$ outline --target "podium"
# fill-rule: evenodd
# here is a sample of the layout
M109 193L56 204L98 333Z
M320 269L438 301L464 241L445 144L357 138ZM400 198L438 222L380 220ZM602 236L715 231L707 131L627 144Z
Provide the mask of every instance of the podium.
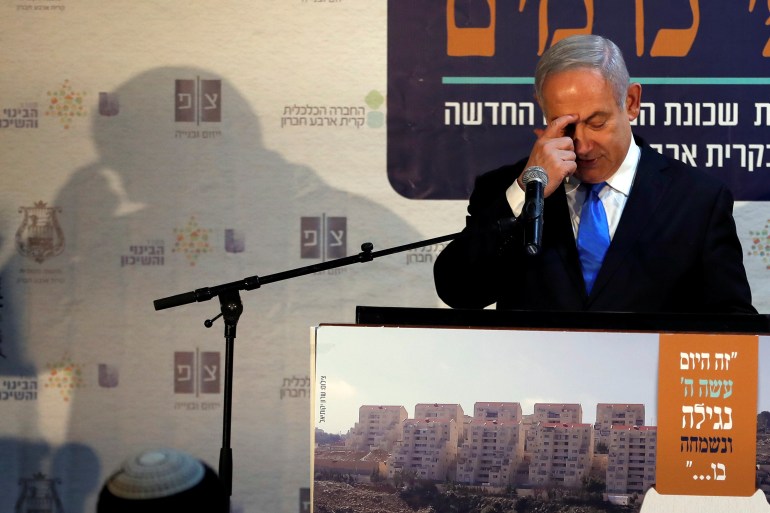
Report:
M547 329L629 331L713 333L729 333L770 334L770 315L728 314L676 314L608 312L558 312L452 309L438 308L416 308L365 306L357 306L356 311L356 324L364 325L476 327L529 329Z
M664 415L656 410L661 386L656 380L661 336L680 337L704 337L704 342L723 343L723 336L754 339L770 353L770 317L763 315L648 314L427 309L358 306L355 325L322 325L313 329L314 387L313 424L316 429L346 434L370 449L379 444L390 456L379 471L393 475L407 462L427 458L435 467L413 466L427 479L437 482L450 480L493 489L514 486L520 494L554 484L554 480L574 489L589 472L606 474L605 500L641 500L647 491L640 512L653 513L668 511L770 511L770 506L753 481L737 471L739 465L755 474L755 462L741 455L741 465L728 459L747 446L742 439L729 437L750 418L755 435L757 408L739 419L739 412L748 413L729 402L748 388L735 375L719 374L736 387L723 390L718 403L697 397L699 381L717 382L693 363L692 368L677 367L676 383L665 382L664 391L676 396L675 422L684 422L684 404L697 403L710 413L731 411L718 426L711 418L701 429L723 429L715 434L733 443L699 455L698 438L715 440L716 436L693 437L695 444L684 445L693 434L712 434L675 426L674 432L662 433ZM510 419L531 429L537 416L541 431L524 431L523 427L511 428L516 468L494 465L480 471L469 462L481 446L473 446L472 428L495 419L501 430ZM454 427L444 426L442 433L455 432L450 453L422 455L404 447L424 412L435 418L454 418ZM654 474L660 462L675 463L675 471L702 486L716 486L717 493L703 497L691 491L669 495L658 489L659 475ZM365 430L371 412L381 407L390 412L406 412L404 425L398 437L380 427L376 435ZM629 425L613 427L598 417L608 408L645 412ZM576 452L561 457L548 452L548 436L582 443L568 448ZM591 458L599 435L610 447L600 459L607 466L603 471ZM738 497L724 494L724 484L735 484L738 479L748 492ZM721 352L711 351L709 372L726 363ZM655 450L673 435L677 450L655 455ZM697 355L699 365L706 360L706 351L676 351L677 363L680 353ZM627 439L648 449L631 451L617 441ZM733 351L733 368L738 369L738 351ZM696 383L691 392L681 386L688 381ZM532 466L532 459L543 459L543 467ZM748 352L741 349L741 358L748 361ZM756 388L756 373L751 383Z

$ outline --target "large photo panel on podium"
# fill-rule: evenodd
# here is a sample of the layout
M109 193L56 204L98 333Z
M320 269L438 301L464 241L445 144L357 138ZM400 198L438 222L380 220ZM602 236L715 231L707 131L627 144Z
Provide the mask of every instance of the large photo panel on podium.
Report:
M659 350L673 344L659 333L639 332L352 326L321 326L313 330L314 359L312 424L314 431L314 471L313 504L318 512L353 501L371 500L381 494L400 497L407 503L412 499L426 508L434 498L457 490L504 502L513 509L517 501L610 502L640 510L645 493L655 486L659 462L682 461L673 471L691 480L714 472L708 465L721 463L718 453L696 454L680 444L681 437L706 433L676 426L659 426ZM740 391L752 402L752 414L739 426L759 438L755 453L739 457L750 460L751 478L729 470L736 452L719 467L711 485L725 488L723 495L733 495L732 489L756 490L754 464L759 464L759 475L770 467L770 452L762 419L770 415L770 380L762 376L762 369L770 369L770 337L738 335L758 348L759 370L758 399L754 401L744 382L730 390L729 375L710 366L710 374L697 370L707 351L699 351L692 370L671 371L695 375L692 398L679 382L666 388L682 421L681 405L711 409L710 431L716 419L708 396L697 399L700 377L712 381L716 391L716 376L722 376L720 390L729 396ZM696 337L726 348L724 335L696 334L671 337ZM725 415L719 436L739 436L737 416L734 432ZM724 352L708 350L714 365L724 365ZM755 379L733 367L753 384ZM687 461L699 461L699 467L687 466ZM750 349L742 357L753 362ZM673 453L661 454L661 445ZM436 496L424 491L436 487ZM721 398L726 407L735 404ZM737 359L737 352L724 351Z

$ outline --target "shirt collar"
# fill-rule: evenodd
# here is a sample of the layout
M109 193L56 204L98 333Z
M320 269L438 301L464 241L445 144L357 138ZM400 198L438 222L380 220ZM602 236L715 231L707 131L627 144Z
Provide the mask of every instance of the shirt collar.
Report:
M639 146L637 146L632 138L627 154L623 162L617 171L607 180L607 184L611 186L614 190L623 194L627 197L630 193L634 180L641 152Z
M614 190L628 197L635 178L636 171L641 153L640 147L636 144L632 137L630 145L625 158L619 168L606 182ZM569 193L578 188L581 184L580 180L573 176L569 176L569 181L565 180L565 190Z

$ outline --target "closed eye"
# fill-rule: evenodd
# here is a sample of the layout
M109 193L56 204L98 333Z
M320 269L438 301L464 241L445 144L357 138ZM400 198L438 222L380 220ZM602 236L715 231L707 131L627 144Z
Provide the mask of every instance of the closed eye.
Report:
M604 113L598 112L586 119L585 123L587 127L593 130L599 130L603 128L607 125L609 118L610 117Z

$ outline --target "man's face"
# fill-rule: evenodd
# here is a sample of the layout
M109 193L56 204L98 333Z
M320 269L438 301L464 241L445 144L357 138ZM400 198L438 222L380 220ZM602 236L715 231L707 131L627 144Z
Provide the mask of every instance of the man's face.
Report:
M565 115L572 114L578 117L578 121L568 127L566 135L573 139L575 152L577 156L577 168L575 175L582 181L588 183L599 183L605 181L617 171L625 158L632 139L630 123L639 113L641 87L638 83L630 85L623 109L618 105L610 85L597 71L589 69L575 69L550 75L545 81L542 88L543 103L541 106L548 122Z

